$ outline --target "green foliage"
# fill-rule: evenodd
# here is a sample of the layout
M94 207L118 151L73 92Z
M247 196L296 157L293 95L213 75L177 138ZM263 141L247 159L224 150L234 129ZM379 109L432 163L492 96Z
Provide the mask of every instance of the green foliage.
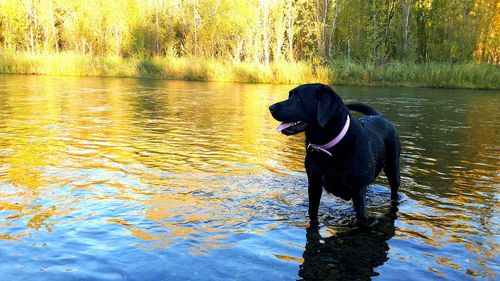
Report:
M360 82L383 83L383 79L390 79L402 67L425 74L409 74L408 81L423 79L422 84L439 86L443 83L469 85L471 77L468 71L460 72L460 67L478 73L472 62L496 64L500 63L500 3L496 0L269 0L118 0L114 1L96 0L0 0L0 52L4 53L1 72L11 72L15 68L24 73L30 72L93 75L98 72L104 75L121 73L126 76L152 76L202 80L269 81L303 81L315 76L326 77L330 75L323 70L330 68L337 81L346 81L348 72L361 78ZM457 75L444 78L449 82L441 82L429 77L444 77L448 75ZM307 79L302 76L307 69L312 72ZM490 76L486 74L475 77L483 80ZM489 71L498 72L497 68L486 67ZM49 60L59 65L48 66ZM75 59L71 63L64 59Z

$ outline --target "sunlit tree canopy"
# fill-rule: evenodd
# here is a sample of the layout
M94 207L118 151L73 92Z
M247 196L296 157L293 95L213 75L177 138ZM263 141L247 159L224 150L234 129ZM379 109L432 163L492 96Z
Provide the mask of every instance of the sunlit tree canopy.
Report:
M115 55L123 57L141 57L159 55L191 56L227 60L238 62L245 61L264 63L283 60L306 60L320 63L334 59L348 59L379 64L395 60L421 63L430 61L463 62L488 62L498 64L500 60L500 2L496 0L274 0L117 0L0 0L0 46L5 50L34 53L73 52L97 55Z

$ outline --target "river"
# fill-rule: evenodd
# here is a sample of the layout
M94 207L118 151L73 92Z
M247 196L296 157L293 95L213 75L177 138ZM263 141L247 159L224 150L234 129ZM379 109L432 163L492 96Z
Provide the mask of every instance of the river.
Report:
M0 276L5 280L295 280L299 279L360 280L427 280L443 278L449 280L494 280L499 269L499 218L498 213L500 92L449 89L333 87L345 101L359 101L373 106L396 124L402 140L402 172L401 201L396 214L392 213L386 179L382 174L368 192L368 213L380 219L374 231L362 232L355 229L353 204L327 194L321 201L319 231L307 231L307 180L303 166L304 134L287 137L276 132L277 122L269 114L268 105L286 98L292 86L194 82L132 79L0 75Z

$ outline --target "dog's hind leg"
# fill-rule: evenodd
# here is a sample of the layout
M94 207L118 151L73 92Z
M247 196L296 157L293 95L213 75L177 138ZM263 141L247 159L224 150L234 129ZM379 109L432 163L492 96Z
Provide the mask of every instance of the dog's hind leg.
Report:
M395 204L398 200L398 192L400 185L400 145L398 136L396 135L394 139L391 143L387 144L386 143L387 149L386 163L384 168L384 172L388 180L391 190L391 199Z
M366 191L367 187L363 187L365 188L360 188L359 191L354 193L352 198L354 207L356 213L357 223L362 227L369 227L373 225L377 222L377 220L372 218L367 217L365 211L365 203Z

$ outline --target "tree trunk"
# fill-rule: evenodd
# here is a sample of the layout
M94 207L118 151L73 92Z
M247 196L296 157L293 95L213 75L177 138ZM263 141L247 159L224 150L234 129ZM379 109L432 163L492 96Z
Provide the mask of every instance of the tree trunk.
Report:
M410 15L412 3L412 0L401 0L401 5L403 9L403 21L402 25L403 29L403 39L402 56L402 60L405 61L408 59L408 54L409 44L408 39L410 24Z
M322 57L326 58L328 53L327 54L326 37L326 31L327 23L326 25L327 20L329 5L330 5L330 1L328 0L324 0L324 9L322 17L321 38L321 45Z
M198 11L197 8L197 1L195 0L193 4L193 19L194 37L194 46L193 55L197 56L198 54L198 47L197 28L198 24L200 20L200 16Z
M276 42L274 56L274 61L279 61L281 58L281 51L284 41L283 34L276 34Z
M240 38L238 37L236 41L236 45L233 56L233 61L237 63L241 62L240 56L241 56L242 51L244 43L244 41Z
M340 1L334 2L335 4L334 10L334 14L332 18L330 30L329 35L328 52L328 57L332 57L333 47L334 41L333 43L335 29L336 29L337 20L340 8Z
M464 37L465 33L465 29L467 25L467 22L469 14L472 9L473 6L474 8L474 4L475 0L471 0L473 1L467 2L466 1L465 6L463 18L463 23L462 27L461 32L462 37Z
M156 3L155 8L155 45L155 54L158 55L159 55L160 50L159 35L159 22L158 7L158 3Z
M425 8L424 0L418 0L417 5L416 15L417 27L417 39L418 45L417 49L420 60L424 64L427 60L427 14Z
M288 0L287 3L288 8L287 11L287 29L288 49L288 60L293 62L294 58L293 48L294 32L293 25L295 20L295 16L293 4L293 0Z
M384 36L382 42L383 45L382 52L379 52L378 62L380 66L381 65L387 54L387 50L388 50L387 46L387 42L389 37L390 29L390 25L392 20L394 16L396 3L394 0L392 0L389 4L387 18L384 32Z
M377 16L376 5L375 0L372 0L372 23L373 27L372 34L372 62L375 64L377 56L377 37L376 33L377 29Z
M270 61L269 48L269 36L268 31L269 11L268 2L266 1L262 1L261 3L263 6L263 19L262 17L263 25L263 40L264 62L267 66L268 65Z

